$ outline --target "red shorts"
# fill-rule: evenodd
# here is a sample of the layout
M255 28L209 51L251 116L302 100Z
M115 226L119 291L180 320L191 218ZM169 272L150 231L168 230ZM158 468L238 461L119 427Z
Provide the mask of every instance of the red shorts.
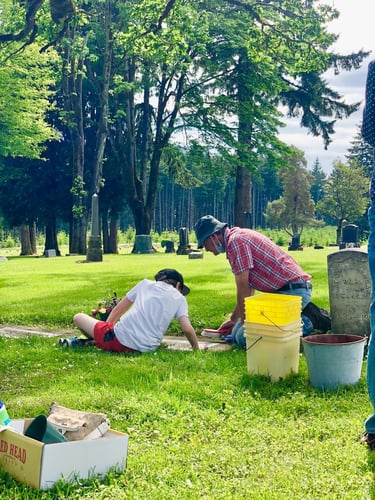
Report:
M94 338L96 346L103 350L106 350L114 352L140 352L129 347L122 345L118 340L115 335L114 330L114 323L111 323L103 321L98 321L94 328Z

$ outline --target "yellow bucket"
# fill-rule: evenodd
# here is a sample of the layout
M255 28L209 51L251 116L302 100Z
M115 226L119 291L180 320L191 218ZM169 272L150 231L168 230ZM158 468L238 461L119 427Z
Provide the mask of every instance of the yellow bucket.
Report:
M261 294L245 298L245 321L253 323L257 323L269 325L283 326L296 321L301 317L301 306L302 298L298 296L270 293Z

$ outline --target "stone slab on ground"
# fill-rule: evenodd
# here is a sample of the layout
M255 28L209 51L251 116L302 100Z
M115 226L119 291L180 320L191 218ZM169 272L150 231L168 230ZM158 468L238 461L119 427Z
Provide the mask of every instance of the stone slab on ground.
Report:
M170 350L175 350L182 351L191 350L191 346L188 340L184 338L180 337L169 336L165 336L161 346L166 348ZM233 349L230 344L224 342L220 342L204 339L206 340L202 340L198 339L198 343L201 350L218 351L225 351Z
M48 338L59 337L68 337L75 335L69 332L53 331L42 329L38 329L30 327L16 326L0 326L0 335L9 338L20 338L32 335ZM186 338L174 336L165 336L161 345L161 347L171 350L184 351L191 350L191 345ZM199 346L201 350L218 351L224 351L231 350L232 346L222 341L218 341L203 339L205 340L199 340Z
M46 330L20 326L0 326L0 335L9 338L17 338L26 337L31 335L35 335L48 338L62 336L62 332L50 331Z

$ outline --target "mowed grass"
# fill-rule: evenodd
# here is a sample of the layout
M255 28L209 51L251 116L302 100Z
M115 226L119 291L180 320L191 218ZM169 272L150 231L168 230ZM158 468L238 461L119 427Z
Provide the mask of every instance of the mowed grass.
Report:
M218 326L230 313L235 305L236 293L233 274L224 255L214 256L210 253L204 253L204 259L189 259L186 255L159 253L140 255L129 254L121 255L103 255L103 262L85 263L83 257L72 256L51 258L21 257L8 257L8 261L0 261L1 282L0 291L1 306L0 313L0 323L68 329L72 327L72 316L79 311L90 312L104 296L107 290L116 291L119 297L123 295L142 278L153 279L158 270L168 267L176 268L183 274L185 281L192 289L188 299L192 321L198 331L205 327ZM307 248L303 251L292 252L293 257L313 276L313 298L320 305L329 309L327 269L327 254L337 250L336 246L319 250Z
M31 490L0 472L0 491L3 498L138 499L375 499L374 473L375 459L360 442L364 420L371 412L365 381L365 362L359 385L323 392L310 387L304 355L300 356L299 373L273 384L265 376L248 376L245 350L235 350L223 352L179 352L160 349L155 353L138 356L105 353L94 348L60 349L55 338L31 337L11 340L0 336L0 395L13 419L45 413L53 400L73 408L107 413L112 427L129 434L128 468L122 473L110 473L102 482L95 479L75 485L59 484L45 492ZM192 321L198 332L205 327L217 326L230 313L235 301L234 280L225 257L205 254L203 259L190 259L186 256L160 253L149 255L104 256L102 263L78 263L79 257L43 258L13 258L1 263L1 323L36 326L73 332L71 317L79 310L89 312L107 289L116 290L120 296L142 277L151 278L162 267L175 267L183 274L192 291L188 298ZM327 254L338 248L308 249L292 254L313 277L315 301L328 309ZM178 324L173 324L169 333L178 333Z

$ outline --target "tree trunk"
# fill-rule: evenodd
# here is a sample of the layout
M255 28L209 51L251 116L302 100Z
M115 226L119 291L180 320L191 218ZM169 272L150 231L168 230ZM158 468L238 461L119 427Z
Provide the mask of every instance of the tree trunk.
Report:
M76 254L85 255L87 251L87 241L86 237L87 231L87 211L85 208L83 217L77 218L73 218L71 222L70 228L69 249L69 254Z
M252 183L250 169L248 153L251 148L252 137L251 106L251 95L248 87L250 68L250 63L245 52L240 57L238 63L238 119L239 123L238 128L238 139L240 146L238 153L238 157L239 163L236 170L235 199L234 216L234 225L241 227L248 227L249 223L249 214L251 218L252 209L251 194L251 187Z
M30 237L30 241L31 247L33 254L36 254L37 252L37 243L36 230L36 226L35 222L29 226Z
M235 225L239 227L250 227L252 223L248 221L251 220L251 174L246 168L238 166L236 172L235 198L234 221Z
M90 60L86 61L86 64L90 81L96 91L99 103L97 114L98 115L96 127L96 141L94 158L93 173L92 177L94 185L92 191L99 194L102 183L103 160L106 143L108 135L109 94L112 69L113 49L112 16L111 8L112 2L107 0L103 7L103 12L100 17L100 21L102 28L103 38L97 41L98 45L102 44L101 49L103 56L103 60L101 66L101 74L98 75L95 70L91 67Z
M30 228L28 224L22 224L20 227L21 252L20 254L21 256L30 255L34 255L35 252L33 250L30 235Z
M109 242L109 253L118 254L117 233L118 235L118 223L119 223L117 215L113 213L111 213L109 237L109 239L108 244Z
M72 149L72 169L73 173L72 200L72 218L70 228L69 253L76 254L86 254L87 210L87 195L84 184L84 147L85 141L83 117L82 94L82 82L84 70L84 49L77 57L74 52L70 50L70 46L66 45L63 55L63 67L62 72L64 105L64 109L70 117L69 124L69 129L71 137ZM68 33L74 47L74 28L70 28Z
M102 212L101 223L103 242L103 253L110 253L109 248L109 237L108 218L108 214L106 210Z
M152 216L149 212L147 208L144 204L135 202L136 203L130 203L130 207L133 214L136 232L136 235L149 235L151 230L151 226Z
M55 250L57 256L61 256L61 253L58 246L57 235L56 222L56 218L54 217L47 222L45 229L45 243L44 252L45 254L46 250L53 249Z

